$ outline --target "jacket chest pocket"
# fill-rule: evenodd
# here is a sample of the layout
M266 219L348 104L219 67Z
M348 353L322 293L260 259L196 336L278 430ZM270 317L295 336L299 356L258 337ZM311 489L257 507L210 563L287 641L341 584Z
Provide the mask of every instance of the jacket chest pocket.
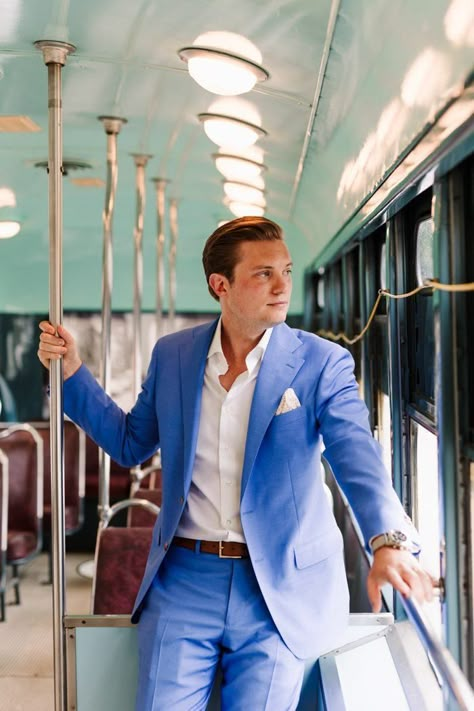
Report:
M298 408L282 414L274 416L270 426L274 430L278 430L300 426L307 420L307 410L303 407L298 407Z

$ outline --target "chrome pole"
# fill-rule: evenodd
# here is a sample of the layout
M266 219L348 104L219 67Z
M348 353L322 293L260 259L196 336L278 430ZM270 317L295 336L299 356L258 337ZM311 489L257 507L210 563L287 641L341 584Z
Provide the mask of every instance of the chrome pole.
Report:
M64 565L65 543L64 504L63 412L63 376L62 361L51 361L50 372L50 390L51 394L50 421L51 434L50 443L52 519L53 627L54 655L54 711L66 711L66 649L63 625L65 606L65 588ZM67 56L76 49L72 44L45 40L36 42L35 46L42 51L44 62L48 68L48 180L49 202L49 320L56 327L63 322L62 287L62 127L61 67L66 64Z
M163 315L163 307L165 282L164 261L165 239L165 191L168 180L161 178L154 178L153 181L155 185L156 193L157 231L156 243L157 265L156 298L156 340L161 334Z
M174 331L174 323L176 307L176 260L177 250L178 228L178 215L177 210L178 202L176 198L170 200L169 212L170 216L170 237L171 235L169 250L169 304L168 309L170 328Z
M103 266L102 289L102 330L100 376L101 385L107 392L109 385L111 364L110 359L111 313L111 301L113 278L113 242L112 225L118 175L117 154L117 136L126 120L122 118L106 116L99 116L99 120L103 123L107 138L107 174L105 204L103 214ZM100 448L99 453L99 499L98 512L101 521L106 520L108 516L109 504L110 475L110 456Z
M402 604L425 650L430 656L434 665L439 672L458 708L462 711L471 711L474 707L474 691L448 648L442 644L433 630L420 605L414 598L405 598L399 595Z
M136 168L136 216L134 232L134 276L133 341L133 396L135 400L138 396L141 388L143 371L142 360L142 340L141 317L143 286L143 253L142 249L145 201L145 168L152 155L140 154L132 154Z

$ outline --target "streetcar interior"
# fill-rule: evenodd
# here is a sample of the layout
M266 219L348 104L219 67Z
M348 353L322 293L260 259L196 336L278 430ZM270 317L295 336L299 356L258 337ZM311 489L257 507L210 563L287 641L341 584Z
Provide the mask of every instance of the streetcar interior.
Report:
M263 214L281 225L294 263L293 295L287 323L338 342L350 350L373 434L383 447L387 472L422 541L421 561L437 582L437 595L422 613L437 646L433 648L404 602L387 588L381 615L372 615L365 585L370 563L358 526L326 462L321 471L344 539L352 618L346 645L308 663L299 709L376 709L378 684L388 693L387 709L469 709L474 681L474 240L474 86L473 81L474 13L469 0L361 3L354 0L165 1L85 0L2 0L0 14L0 709L29 708L17 679L40 676L37 711L62 709L130 711L136 676L136 639L129 617L161 503L160 453L131 470L110 462L73 422L64 422L62 466L56 459L50 380L37 358L38 322L59 313L77 339L85 363L126 411L133 405L157 337L216 318L219 304L210 297L200 261L204 242L220 223L239 216ZM7 644L23 653L21 639L2 645L2 626L11 636L30 598L60 590L64 552L67 578L64 615L60 622L65 668L52 672L52 656L35 671L16 671ZM60 195L61 283L55 270L51 216ZM253 81L242 95L231 95L231 71L243 61ZM190 67L196 57L208 72L199 85ZM448 679L437 654L448 654L456 669ZM66 483L62 502L54 478L59 473ZM54 167L61 187L52 197ZM218 709L217 687L208 709ZM121 596L108 583L118 578ZM53 167L54 140L60 156Z

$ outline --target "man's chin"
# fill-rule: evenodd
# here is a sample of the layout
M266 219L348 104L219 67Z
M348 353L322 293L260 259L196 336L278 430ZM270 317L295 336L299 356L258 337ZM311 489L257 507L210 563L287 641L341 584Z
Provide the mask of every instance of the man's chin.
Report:
M278 325L285 322L285 321L287 317L287 309L283 309L276 312L269 317L268 322L268 326L266 327L270 327Z

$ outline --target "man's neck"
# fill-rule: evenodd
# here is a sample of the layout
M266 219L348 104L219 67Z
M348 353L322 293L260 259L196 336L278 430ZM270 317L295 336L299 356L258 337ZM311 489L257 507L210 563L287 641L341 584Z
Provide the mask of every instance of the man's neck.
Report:
M221 343L223 352L229 365L243 365L247 356L256 346L262 337L266 329L261 330L260 332L250 333L243 329L239 329L238 326L226 324L223 317L221 324Z

